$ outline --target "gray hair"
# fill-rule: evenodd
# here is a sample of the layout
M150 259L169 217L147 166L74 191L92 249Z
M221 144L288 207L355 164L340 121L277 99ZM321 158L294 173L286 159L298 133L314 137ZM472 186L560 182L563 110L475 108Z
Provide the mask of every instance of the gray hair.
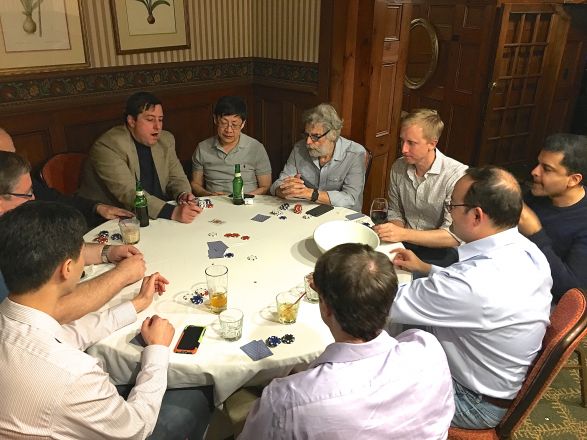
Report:
M0 151L0 196L3 197L7 194L13 191L20 177L25 174L30 173L31 167L28 161L15 153L10 152Z
M332 105L326 103L322 103L313 108L307 110L303 113L302 118L304 125L309 125L322 124L325 131L329 131L327 138L334 142L337 140L340 135L341 130L343 126L343 120L338 115L335 109Z

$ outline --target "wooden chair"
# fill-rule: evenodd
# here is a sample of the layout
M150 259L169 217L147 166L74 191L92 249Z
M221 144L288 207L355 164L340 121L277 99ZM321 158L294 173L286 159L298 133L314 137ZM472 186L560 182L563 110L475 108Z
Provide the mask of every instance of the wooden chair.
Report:
M503 419L497 427L493 429L472 430L460 428L449 428L448 440L486 440L509 439L514 431L519 427L536 405L545 391L559 372L565 365L570 356L587 333L587 298L585 292L575 288L567 291L557 305L550 318L550 323L543 340L542 349L528 373L520 391Z
M83 165L87 157L85 153L68 152L66 153L59 153L49 158L41 169L40 174L41 179L45 182L48 187L55 189L66 195L71 195L78 189L80 177Z
M572 365L568 365L564 368L573 369L579 369L579 379L581 392L582 406L587 408L587 349L579 345L574 352L577 356L577 364Z

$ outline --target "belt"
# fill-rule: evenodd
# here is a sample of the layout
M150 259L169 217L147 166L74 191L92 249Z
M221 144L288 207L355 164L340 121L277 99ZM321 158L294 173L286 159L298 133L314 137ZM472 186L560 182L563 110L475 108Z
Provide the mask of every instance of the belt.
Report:
M503 409L508 409L513 401L513 399L504 399L488 396L482 395L482 400L493 405Z

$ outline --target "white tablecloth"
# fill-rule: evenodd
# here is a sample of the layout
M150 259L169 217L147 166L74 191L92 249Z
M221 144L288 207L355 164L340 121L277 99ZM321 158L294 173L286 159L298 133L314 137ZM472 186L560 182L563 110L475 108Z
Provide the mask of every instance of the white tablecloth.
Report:
M145 256L148 274L158 271L170 281L166 292L140 314L136 323L121 329L87 350L90 354L100 359L115 384L133 383L139 368L141 347L130 342L136 336L145 317L157 314L170 320L177 330L170 349L168 387L173 388L214 384L216 402L221 402L245 384L260 384L304 367L318 356L333 339L328 329L321 320L318 305L301 301L297 323L284 326L275 321L275 294L303 284L303 276L312 271L320 253L312 238L313 230L323 222L340 219L354 212L341 207L317 218L304 219L302 214L294 214L292 201L283 221L270 213L285 201L269 196L256 196L253 205L234 206L228 197L210 197L215 206L206 209L191 225L161 219L152 220L149 227L141 228L141 239L137 246ZM243 337L237 342L227 342L220 337L217 315L210 313L205 305L194 305L185 298L198 287L206 287L204 269L213 263L227 266L229 271L228 307L236 307L244 311ZM289 345L282 344L272 349L274 355L258 361L252 360L239 348L247 342L275 335L280 337L288 333L295 335L295 342ZM207 326L206 334L196 354L177 354L172 352L183 328L189 324ZM235 254L230 258L209 259L207 242L222 240L230 248L225 252ZM126 288L104 307L113 306L131 298L137 293L140 286L138 282ZM111 220L86 234L86 241L91 241L100 229L118 233L117 223ZM89 267L90 276L95 276L108 269L111 265ZM269 219L262 223L250 220L257 214L270 215ZM386 244L377 249L386 252L402 244ZM399 271L400 283L409 281L410 274ZM301 201L304 213L316 205ZM370 222L368 215L353 221ZM240 237L224 237L228 233L238 233ZM211 223L216 218L224 223ZM241 236L250 236L244 241Z

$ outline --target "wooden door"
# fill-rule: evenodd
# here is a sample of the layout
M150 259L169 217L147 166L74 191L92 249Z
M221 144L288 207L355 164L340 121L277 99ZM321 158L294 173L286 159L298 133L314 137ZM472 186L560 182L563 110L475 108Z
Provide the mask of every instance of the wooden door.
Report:
M560 42L564 40L568 26L565 14L558 6L549 4L525 4L504 4L502 8L502 19L496 48L495 61L487 104L483 122L478 163L483 164L488 163L510 166L534 161L545 133L546 120L550 106L564 46Z

